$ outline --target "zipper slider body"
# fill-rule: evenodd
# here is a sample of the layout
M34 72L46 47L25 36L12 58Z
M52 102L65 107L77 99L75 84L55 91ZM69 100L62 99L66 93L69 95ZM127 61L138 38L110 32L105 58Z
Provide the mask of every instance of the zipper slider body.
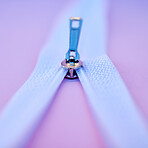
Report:
M66 54L65 59L61 64L63 68L68 69L68 71L65 77L71 79L73 79L78 78L78 77L75 70L82 66L82 62L80 61L80 57L78 52L77 50L79 39L81 28L82 23L82 19L78 17L71 17L70 20L70 30L69 45L69 49L67 53Z

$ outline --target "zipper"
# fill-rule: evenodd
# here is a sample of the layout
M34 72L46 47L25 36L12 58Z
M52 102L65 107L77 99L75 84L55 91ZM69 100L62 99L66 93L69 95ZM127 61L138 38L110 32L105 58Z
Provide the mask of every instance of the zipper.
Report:
M42 118L42 117L48 108L52 101L53 97L67 72L64 69L60 68L58 63L49 62L49 60L46 64L45 60L40 66L40 64L36 65L39 67L35 69L35 70L31 76L27 81L17 92L8 104L2 113L0 117L0 147L3 148L13 148L11 147L20 148L25 146L25 145L36 128L36 127L40 122Z
M77 50L79 39L81 28L82 23L82 19L78 17L71 17L70 20L70 32L69 45L69 49L67 53L66 54L65 59L61 64L64 69L68 69L68 71L65 77L66 78L70 79L74 79L78 78L77 74L75 70L80 68L82 65L82 61L80 61L80 57L78 52Z
M103 55L95 59L87 61L83 61L83 68L76 70L81 83L87 96L87 100L91 110L97 123L99 129L101 129L102 135L106 141L107 147L128 148L144 148L148 147L148 134L144 118L140 113L137 107L134 103L128 91L117 70L107 55Z
M40 56L36 67L31 76L27 81L17 92L3 111L0 117L0 147L4 148L19 147L17 148L23 147L37 126L46 110L49 106L56 91L65 76L68 75L67 70L68 69L70 77L76 75L74 71L76 72L85 91L87 96L88 103L98 126L101 130L108 147L129 148L148 148L148 137L144 119L135 105L118 72L110 60L107 55L101 56L105 53L106 45L106 23L104 17L105 2L102 0L98 0L88 1L82 0L67 13L62 22L57 28L50 42L46 44ZM81 67L79 56L74 56L74 60L71 61L68 53L65 59L65 66L66 70L61 67L60 63L64 52L67 47L66 43L68 38L66 31L68 32L67 18L70 16L81 16L84 20L82 32L79 47L81 51L83 66ZM66 62L69 62L75 65L77 60L80 68L75 70L75 69L71 72ZM74 48L76 54L78 49ZM78 42L74 46L77 47ZM21 122L25 119L25 122Z

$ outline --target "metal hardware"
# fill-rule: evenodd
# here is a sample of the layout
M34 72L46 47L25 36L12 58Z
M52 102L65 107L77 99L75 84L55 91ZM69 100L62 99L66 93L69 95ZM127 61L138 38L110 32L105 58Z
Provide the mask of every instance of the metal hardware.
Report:
M82 65L82 61L80 61L79 54L77 50L78 42L79 42L80 30L81 32L82 19L78 17L71 17L70 20L70 34L69 45L69 49L67 53L66 52L66 56L64 62L63 60L61 64L63 68L68 69L68 71L65 77L69 79L73 79L78 78L78 77L75 70L81 67Z

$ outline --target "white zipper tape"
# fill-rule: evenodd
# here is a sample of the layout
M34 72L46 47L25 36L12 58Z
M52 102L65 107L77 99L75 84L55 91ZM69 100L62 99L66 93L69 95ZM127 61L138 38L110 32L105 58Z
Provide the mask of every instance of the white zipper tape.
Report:
M127 148L148 148L148 133L145 125L145 121L134 103L125 86L118 72L108 57L108 56L104 55L96 59L84 62L83 68L77 70L78 75L83 87L87 95L88 101L95 118L98 124L99 128L101 128L103 136L107 139L108 147Z

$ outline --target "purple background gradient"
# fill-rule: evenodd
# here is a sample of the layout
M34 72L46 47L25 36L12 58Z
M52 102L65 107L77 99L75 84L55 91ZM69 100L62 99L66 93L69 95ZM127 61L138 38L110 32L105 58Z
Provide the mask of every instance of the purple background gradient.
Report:
M39 53L42 48L49 33L51 34L56 21L55 20L64 10L69 5L74 1L62 0L53 1L49 0L27 0L23 1L15 0L12 1L8 0L0 0L0 91L0 110L4 109L3 108L17 90L27 79L31 73L36 63ZM119 71L123 79L132 95L135 102L139 107L144 116L148 119L148 42L148 0L110 0L109 2L110 8L108 16L109 31L108 38L108 54L111 59ZM48 147L55 148L63 148L67 147L72 148L91 148L104 147L104 143L95 124L95 123L87 105L86 98L79 80L72 81L64 80L59 89L50 108L44 117L38 128L32 137L27 147L32 148Z

